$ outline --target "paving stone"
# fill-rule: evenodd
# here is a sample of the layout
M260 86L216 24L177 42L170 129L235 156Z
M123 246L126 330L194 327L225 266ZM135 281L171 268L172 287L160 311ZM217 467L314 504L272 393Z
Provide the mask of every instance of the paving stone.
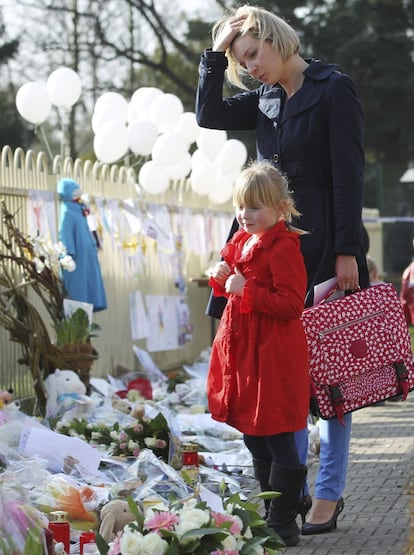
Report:
M414 391L405 402L390 402L356 411L353 415L353 425L347 481L347 485L344 493L345 505L344 511L338 519L338 528L330 533L311 536L301 536L300 545L282 550L283 555L414 555L414 550L408 551L409 527L414 525L411 518L410 507L413 503L414 485ZM309 462L309 482L312 495L319 461L313 457Z

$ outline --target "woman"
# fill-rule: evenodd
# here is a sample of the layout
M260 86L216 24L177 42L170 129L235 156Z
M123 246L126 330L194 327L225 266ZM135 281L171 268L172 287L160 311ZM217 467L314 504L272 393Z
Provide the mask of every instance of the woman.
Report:
M299 226L311 233L301 236L301 248L307 270L308 284L307 305L311 305L313 286L336 275L338 289L346 290L369 286L369 281L362 239L362 213L364 160L363 137L363 114L351 78L337 70L336 66L313 59L306 60L300 56L300 41L295 31L282 19L262 8L243 6L216 24L213 30L213 48L205 51L201 59L196 104L197 123L202 127L230 130L256 129L257 158L271 160L288 178L297 209L302 215ZM343 509L342 494L345 486L352 418L348 413L345 427L336 420L321 422L321 441L320 464L312 507L303 525L302 533L311 535L335 529L338 515ZM244 89L243 76L249 76L263 84L256 88L223 99L223 87L226 69L229 82ZM304 464L307 452L307 429L297 434L298 447Z

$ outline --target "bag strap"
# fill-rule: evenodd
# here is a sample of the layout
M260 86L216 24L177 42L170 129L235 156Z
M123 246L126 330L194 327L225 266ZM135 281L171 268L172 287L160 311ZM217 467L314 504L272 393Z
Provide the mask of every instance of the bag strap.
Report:
M331 398L334 411L337 418L340 423L345 426L344 415L344 400L341 389L339 385L333 385L329 386L329 390Z
M401 401L406 400L409 390L408 376L408 372L405 363L402 361L394 364L395 370L398 383L397 395L402 395Z

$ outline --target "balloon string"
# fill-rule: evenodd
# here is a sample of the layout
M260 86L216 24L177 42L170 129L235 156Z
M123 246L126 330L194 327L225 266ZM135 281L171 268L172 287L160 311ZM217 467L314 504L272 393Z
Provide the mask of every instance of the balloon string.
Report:
M53 155L48 141L43 128L41 125L39 125L35 127L35 133L37 133L37 129L39 129L41 133L42 137L43 140L46 146L51 162L53 163Z

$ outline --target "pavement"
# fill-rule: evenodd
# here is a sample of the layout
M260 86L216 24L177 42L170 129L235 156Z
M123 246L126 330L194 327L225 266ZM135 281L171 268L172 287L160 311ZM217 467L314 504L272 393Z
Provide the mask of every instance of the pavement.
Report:
M299 545L284 549L281 553L288 555L414 555L414 390L404 402L387 401L383 404L367 407L354 412L347 483L344 493L345 508L338 518L337 529L329 533L310 536L301 536ZM308 466L310 491L311 495L319 463L317 457L309 459Z

